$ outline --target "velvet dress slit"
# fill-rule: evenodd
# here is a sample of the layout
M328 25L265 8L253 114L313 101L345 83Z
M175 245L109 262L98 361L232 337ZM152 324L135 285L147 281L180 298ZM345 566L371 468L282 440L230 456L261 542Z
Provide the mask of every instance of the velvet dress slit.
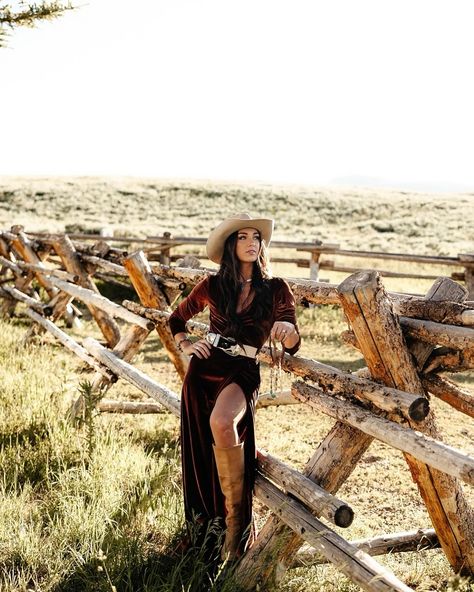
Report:
M187 522L196 521L205 528L216 519L223 528L225 516L225 500L220 487L212 446L213 438L210 423L210 416L219 395L226 386L235 382L241 389L246 399L246 412L237 427L240 441L244 444L245 473L244 482L243 523L245 531L241 544L242 552L251 535L252 513L252 492L254 484L256 460L255 423L255 409L260 383L259 363L254 359L241 356L232 356L213 346L209 358L201 359L193 355L183 382L181 397L181 453L185 517ZM238 314L243 330L242 343L259 348L264 344L275 320L288 321L296 325L294 299L288 284L283 280L277 278L269 280L272 291L273 304L271 317L260 323L260 331L255 328L254 308L252 302ZM172 333L185 332L185 322L209 306L210 331L226 335L227 320L218 311L215 298L215 277L208 277L200 282L172 314L169 321ZM299 342L293 348L285 350L294 354L299 347Z

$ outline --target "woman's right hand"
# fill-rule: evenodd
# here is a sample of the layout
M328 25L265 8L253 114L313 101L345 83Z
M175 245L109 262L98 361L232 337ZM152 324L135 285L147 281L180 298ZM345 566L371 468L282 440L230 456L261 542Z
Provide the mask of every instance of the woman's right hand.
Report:
M193 343L189 342L183 343L182 348L183 353L189 356L194 355L201 359L206 359L210 357L211 351L211 346L206 340L202 339Z

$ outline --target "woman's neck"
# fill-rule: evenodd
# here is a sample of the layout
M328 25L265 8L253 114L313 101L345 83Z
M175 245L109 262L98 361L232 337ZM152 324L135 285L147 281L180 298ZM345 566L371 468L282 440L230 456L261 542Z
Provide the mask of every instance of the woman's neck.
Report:
M253 263L241 263L240 266L240 275L243 281L246 282L252 279L253 271Z

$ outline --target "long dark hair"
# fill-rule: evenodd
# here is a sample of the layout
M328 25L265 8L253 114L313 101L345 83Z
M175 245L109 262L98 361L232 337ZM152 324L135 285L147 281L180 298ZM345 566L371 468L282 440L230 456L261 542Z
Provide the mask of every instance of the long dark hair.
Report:
M243 326L237 315L237 304L244 284L240 273L240 263L236 253L236 247L238 232L234 232L226 240L219 270L216 275L216 299L218 311L228 320L226 335L234 337L240 343ZM272 296L270 286L270 278L269 259L265 244L259 236L260 246L258 260L253 264L252 280L251 285L254 291L254 297L251 305L253 309L253 317L256 322L255 327L259 332L259 321L270 318L272 306ZM262 336L266 331L262 330Z

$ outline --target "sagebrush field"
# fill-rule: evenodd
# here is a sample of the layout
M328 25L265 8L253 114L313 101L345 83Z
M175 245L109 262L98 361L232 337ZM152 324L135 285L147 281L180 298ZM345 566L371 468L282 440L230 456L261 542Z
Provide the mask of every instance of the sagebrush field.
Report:
M17 307L17 317L0 320L0 591L174 591L237 590L237 584L225 573L211 582L200 554L180 556L174 549L183 525L180 484L178 421L168 413L151 416L92 415L88 425L74 426L68 417L68 409L90 375L73 356L47 336L22 343L29 324ZM310 241L315 238L347 248L443 255L474 251L474 195L435 196L387 191L341 190L121 179L0 179L0 229L23 223L26 230L59 231L89 231L107 227L127 236L161 235L166 230L178 236L206 236L212 226L226 216L241 211L276 217L275 239ZM338 531L350 540L386 533L430 527L429 519L401 453L375 441L337 496L351 504L356 514L352 527ZM301 405L265 408L257 412L257 445L301 469L333 422ZM300 354L350 371L365 365L359 353L341 342L339 335L348 326L336 305L297 309L303 344ZM474 583L454 577L440 550L395 555L379 559L418 592L474 589ZM280 589L287 592L350 592L359 588L328 566L289 570ZM432 397L431 403L445 442L472 455L474 451L474 425L470 419ZM134 365L179 393L180 381L154 333L141 349ZM389 290L425 293L431 280L388 278L383 282ZM141 393L119 381L106 395L116 399L142 399ZM87 335L100 336L84 308L83 327L68 331L79 340ZM276 275L308 277L308 270L287 264L274 264ZM410 271L448 275L452 270L411 264ZM366 261L366 265L406 271L406 263ZM473 372L450 377L474 392ZM258 526L263 524L268 511L257 502L255 506ZM329 270L320 274L336 284L346 276ZM263 368L263 390L269 390L269 371ZM474 489L465 486L465 494L474 506ZM283 376L283 387L289 387L292 378Z

